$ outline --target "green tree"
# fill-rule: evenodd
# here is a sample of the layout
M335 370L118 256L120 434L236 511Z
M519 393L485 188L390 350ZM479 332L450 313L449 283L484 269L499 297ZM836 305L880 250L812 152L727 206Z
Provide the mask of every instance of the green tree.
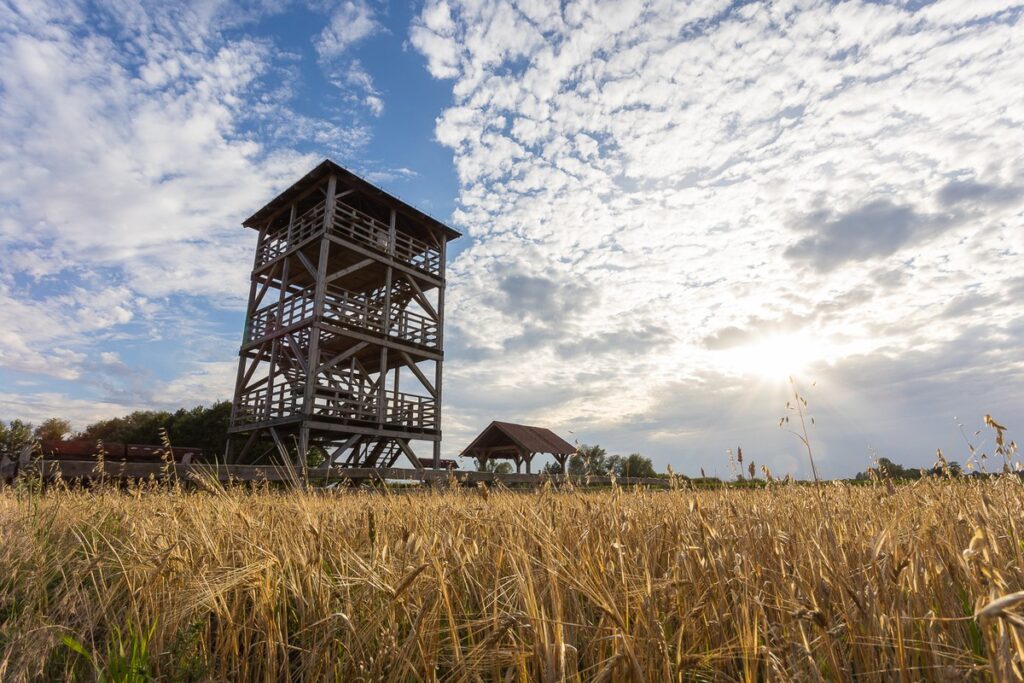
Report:
M881 477L900 480L916 480L921 478L921 470L913 468L907 468L884 457L880 457L877 461L876 465L867 469L865 472L861 472L854 476L856 480L865 480L870 478L872 472Z
M508 474L513 473L514 469L511 463L507 461L500 461L493 459L485 459L482 461L478 459L474 459L477 467L477 471L499 474Z
M628 456L610 455L599 445L589 446L584 445L568 459L568 474L576 476L592 475L597 476L606 476L612 474L618 476L641 477L653 477L657 476L651 460L638 453L634 453ZM553 462L544 471L554 473L560 473L561 469Z
M189 410L181 409L174 413L168 431L172 445L177 445L202 448L207 456L221 455L225 448L231 412L231 404L228 400L212 404L209 408L198 406ZM313 455L314 461L318 457L320 463L327 455L321 452L319 456Z
M549 462L544 465L541 471L542 474L563 474L563 467L556 462Z
M57 441L62 440L72 432L72 428L69 421L61 418L52 417L43 421L34 431L34 438L40 441Z
M623 458L619 458L615 466L615 471L618 476L629 477L656 477L657 475L651 459L645 457L638 453L634 453Z
M92 441L102 440L106 442L127 443L145 445L160 445L160 430L166 428L169 432L172 425L172 414L165 411L136 411L126 416L99 421L90 425L80 434L80 438Z
M180 409L173 413L165 411L137 411L125 416L97 422L86 427L79 437L86 440L147 445L161 445L161 429L166 430L172 445L201 448L207 457L213 457L223 453L226 443L231 410L231 402L223 401L207 407L201 405L190 409Z
M591 446L583 445L570 457L568 465L569 474L577 476L590 475L602 476L607 474L614 463L610 462L606 450L597 445Z
M32 442L33 438L33 425L16 419L11 421L6 425L0 420L0 455L7 455L12 458L16 458L24 446Z

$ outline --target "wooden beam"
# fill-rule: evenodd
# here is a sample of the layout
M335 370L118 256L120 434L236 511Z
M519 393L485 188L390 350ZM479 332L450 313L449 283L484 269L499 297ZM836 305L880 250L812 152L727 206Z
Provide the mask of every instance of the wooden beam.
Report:
M292 245L293 237L293 231L296 218L297 206L294 201L290 206L290 212L287 230L287 246L289 249Z
M243 378L237 383L247 390L252 389L248 385L250 379L262 361L263 354L261 353L253 359L252 364L246 372Z
M254 444L259 433L259 430L253 430L248 437L245 442L242 449L234 459L235 461L228 464L232 464L242 461L247 454L253 444Z
M414 289L414 297L420 305L436 322L439 315L414 279L406 273L402 273Z
M367 457L363 465L369 467L373 467L380 455L383 451L388 442L385 440L379 440Z
M292 334L286 334L283 338L291 349L294 360L299 364L300 368L304 374L309 374L309 366L304 358L298 343L294 338Z
M318 272L317 269L301 251L295 252L299 260L307 270L311 276L316 280L318 276Z
M268 291L277 266L275 265L266 275L266 280L262 282L260 289L254 298L250 300L249 308L251 313L254 313L259 310L259 306ZM254 278L258 281L260 277Z
M376 336L348 328L344 328L324 322L320 322L316 326L333 333L368 342L375 345L383 345L391 349L403 350L412 355L427 360L439 360L443 357L440 353L419 348L398 342L391 339L386 340Z
M326 459L323 467L332 467L336 458L350 448L355 447L358 442L363 438L363 435L353 434L339 447L336 448Z
M338 271L326 277L326 281L328 284L340 278L344 277L365 267L375 262L374 259L367 258L360 261L355 264Z
M400 447L415 469L420 470L424 470L423 466L418 457L408 444L408 439L396 439Z
M290 463L290 456L275 427L270 427L269 431L283 463Z
M314 323L310 329L310 343L302 411L304 415L312 415L314 404L313 398L316 382L316 375L309 372L309 368L315 368L319 366L319 349L321 328ZM319 319L323 317L326 288L325 278L329 259L330 241L326 239L327 231L320 243L319 261L315 277L315 291L313 309L314 319ZM336 185L336 176L332 173L328 185L328 193L325 201L329 212L325 212L325 228L329 227L334 206Z
M434 399L437 399L437 390L417 366L415 361L404 351L398 351L407 365L417 377Z
M331 174L328 181L328 185L325 200L325 207L323 227L325 231L329 231L333 224L333 216L336 204L337 178L336 174Z
M325 370L343 361L356 353L369 346L368 342L361 342L338 354L334 357L322 364L316 368L316 373L319 374Z
M392 267L405 273L422 279L429 282L436 287L443 286L443 282L434 276L423 272L396 260L369 249L351 240L345 239L334 234L329 234L325 237L330 241L351 251L367 257L374 258L389 263Z

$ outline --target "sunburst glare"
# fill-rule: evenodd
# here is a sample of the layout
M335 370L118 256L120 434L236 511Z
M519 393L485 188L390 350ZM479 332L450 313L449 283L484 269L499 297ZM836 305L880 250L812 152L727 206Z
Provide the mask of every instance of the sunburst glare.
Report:
M815 338L803 333L769 334L746 344L728 350L723 360L730 369L740 374L757 376L766 380L786 381L789 376L801 377L812 363L819 361L829 360L834 354L829 342L824 338Z

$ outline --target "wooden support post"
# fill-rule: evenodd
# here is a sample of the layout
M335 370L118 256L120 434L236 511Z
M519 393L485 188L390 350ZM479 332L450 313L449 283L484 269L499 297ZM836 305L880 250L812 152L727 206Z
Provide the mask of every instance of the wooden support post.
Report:
M281 439L277 431L274 427L268 429L277 449L283 465L287 465L290 464L290 457L287 451L287 448Z
M379 380L378 393L378 422L382 427L387 421L387 398L385 377L387 372L388 354L388 347L382 344L380 354ZM390 314L392 281L393 273L392 267L388 265L385 270L384 301L382 316L382 334L385 339L389 338L391 318ZM393 254L394 242L395 213L393 209L391 213L388 252ZM396 393L395 397L396 403L399 399Z
M248 436L244 444L242 449L234 460L229 459L227 463L232 464L236 462L244 462L244 459L255 442L260 430L254 429Z
M407 439L397 439L398 444L415 469L422 470L423 466L419 459L411 448Z
M442 423L442 368L443 364L441 360L436 360L435 365L434 399L435 403L435 427L438 439L434 442L433 463L435 470L440 467ZM438 288L437 324L438 350L443 349L444 297L445 285ZM445 280L446 260L446 242L442 234L440 242L440 268L439 273L443 284Z
M325 206L324 226L325 230L324 236L321 240L317 270L313 310L313 324L310 330L310 343L307 363L306 384L303 398L302 413L306 416L311 416L314 408L314 400L318 374L315 370L320 367L320 342L321 330L319 324L323 318L324 302L326 287L326 273L329 259L330 241L325 237L333 224L336 186L337 180L334 174L329 177Z
M235 392L233 399L230 420L230 424L234 424L238 417L237 412L241 402L244 386L242 380L245 369L246 355L240 351L239 362L236 379ZM258 279L255 274L251 277L249 297L247 303L246 315L243 330L242 347L246 344L251 317L255 313L254 305L257 288ZM259 264L260 253L269 228L269 221L259 232L253 263L253 269L254 273Z
M267 381L267 394L263 410L263 415L257 417L258 420L268 420L273 418L272 408L274 396L274 380L277 368L277 361L279 352L280 338L274 338L271 342L271 350Z
M295 203L293 202L290 207L289 221L287 231L287 244L286 249L289 249L294 246L293 237L294 226L296 218L297 207ZM282 291L284 291L284 287L282 286Z
M299 429L299 438L297 446L298 450L296 455L297 465L304 468L308 460L308 453L310 445L309 440L310 432L309 428L304 425Z

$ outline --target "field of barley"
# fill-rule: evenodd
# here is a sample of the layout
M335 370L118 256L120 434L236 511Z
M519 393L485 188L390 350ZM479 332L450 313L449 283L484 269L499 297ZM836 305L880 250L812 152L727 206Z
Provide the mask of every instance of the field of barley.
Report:
M1011 679L1021 674L1023 620L1016 612L1024 585L1024 548L1020 537L1024 490L1017 477L981 481L926 479L911 485L770 485L764 489L676 490L384 491L305 492L215 488L189 492L160 488L33 491L23 487L0 491L0 680L222 680L465 681L918 680Z

